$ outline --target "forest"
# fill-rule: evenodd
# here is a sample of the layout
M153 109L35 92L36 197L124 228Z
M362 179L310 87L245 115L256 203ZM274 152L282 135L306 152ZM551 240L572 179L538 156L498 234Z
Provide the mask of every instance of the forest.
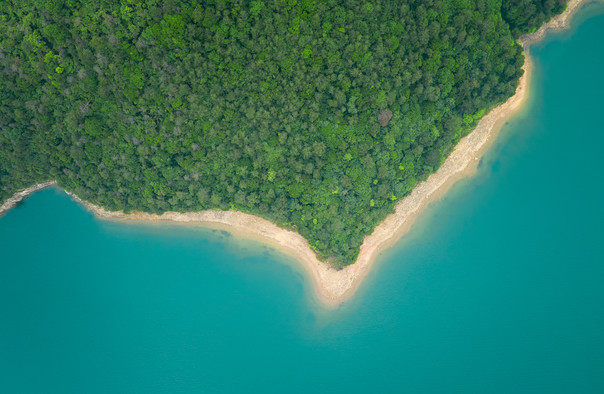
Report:
M37 182L56 179L59 185L84 199L112 210L153 212L233 209L258 215L300 233L323 260L338 268L354 262L364 237L392 211L395 204L439 167L458 141L471 130L485 113L514 94L525 58L516 39L565 9L566 0L190 0L0 0L0 201Z

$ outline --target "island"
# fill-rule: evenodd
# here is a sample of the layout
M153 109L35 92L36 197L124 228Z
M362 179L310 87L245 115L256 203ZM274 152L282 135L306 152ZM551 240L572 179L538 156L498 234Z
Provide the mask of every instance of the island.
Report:
M335 306L352 295L378 254L408 230L417 215L459 178L471 172L496 132L521 105L527 94L531 65L524 52L550 28L565 28L570 14L587 1L520 0L516 1L312 1L308 0L156 2L87 2L53 0L6 6L0 12L1 113L0 132L0 214L35 190L57 184L101 217L110 219L167 221L214 226L267 242L296 257L307 268L320 300Z

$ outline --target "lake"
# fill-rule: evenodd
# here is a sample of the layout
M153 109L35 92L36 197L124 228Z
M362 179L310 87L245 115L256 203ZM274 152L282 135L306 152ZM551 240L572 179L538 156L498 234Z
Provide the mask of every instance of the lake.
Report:
M536 65L529 101L521 113L511 119L479 166L478 175L458 182L445 198L431 205L405 237L382 255L354 298L336 310L326 310L315 301L308 277L292 259L256 242L241 240L220 231L172 225L122 224L98 220L57 188L38 192L0 219L0 393L239 393L243 392L502 393L604 393L604 165L602 157L604 137L604 5L590 5L575 16L572 30L553 34L530 49Z

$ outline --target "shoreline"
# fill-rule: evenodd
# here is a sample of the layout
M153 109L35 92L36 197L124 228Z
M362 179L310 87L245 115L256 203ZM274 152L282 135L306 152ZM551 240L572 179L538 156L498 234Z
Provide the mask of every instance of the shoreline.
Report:
M394 212L388 215L364 240L358 257L354 264L345 267L339 271L318 260L315 253L304 238L296 232L284 229L266 219L237 211L210 210L186 213L168 212L161 215L138 212L125 213L121 211L111 212L82 200L73 194L65 192L101 219L144 222L152 221L199 225L228 231L238 236L263 242L293 257L303 265L311 280L315 295L321 303L329 307L336 307L353 296L382 251L390 247L407 233L419 215L433 202L438 200L459 180L475 173L480 159L490 146L503 125L521 109L529 94L529 85L532 72L532 62L527 51L530 45L543 39L549 31L566 29L574 13L584 5L595 0L570 0L565 11L548 22L535 32L518 38L518 42L523 48L525 56L524 71L515 94L504 103L496 107L480 120L475 129L460 141L438 170L426 180L416 185L410 194L395 205ZM0 215L34 192L57 184L51 180L20 191L4 202L0 208Z
M44 189L48 187L54 186L58 183L54 180L49 181L37 184L17 192L12 196L3 202L0 206L0 216L1 216L11 209L18 205L19 203L28 197L32 194L40 190Z

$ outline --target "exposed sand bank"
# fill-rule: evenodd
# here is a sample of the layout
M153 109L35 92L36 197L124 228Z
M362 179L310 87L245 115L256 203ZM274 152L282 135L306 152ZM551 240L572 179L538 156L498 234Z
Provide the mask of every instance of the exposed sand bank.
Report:
M408 231L417 217L430 203L440 198L456 181L475 172L479 159L493 140L499 130L508 119L520 109L527 97L532 65L528 56L524 66L524 73L514 96L488 113L468 136L462 139L437 172L433 174L425 181L417 185L410 195L399 202L392 213L364 239L357 262L338 271L319 261L305 239L295 232L283 229L270 221L248 214L235 211L221 211L215 210L187 213L169 212L159 215L137 212L125 214L121 212L110 212L72 196L101 218L116 220L155 221L167 221L177 223L197 224L227 230L237 235L262 241L271 245L291 255L301 262L309 274L319 300L329 306L336 306L351 297L369 271L378 255L385 249L389 247ZM521 37L519 41L527 52L528 45L543 38L547 31L566 28L573 13L582 5L594 0L570 0L566 11L542 27L537 32ZM55 183L49 182L19 192L0 207L0 214L31 193Z

